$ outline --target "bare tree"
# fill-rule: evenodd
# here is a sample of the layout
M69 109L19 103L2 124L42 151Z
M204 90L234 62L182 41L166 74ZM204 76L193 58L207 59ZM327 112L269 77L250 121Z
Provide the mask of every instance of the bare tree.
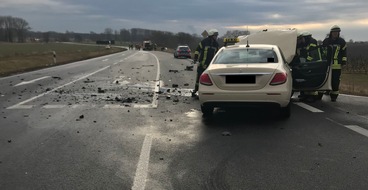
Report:
M4 21L5 39L7 42L13 42L14 40L14 22L13 17L9 16L6 16L4 19L5 23Z
M27 33L30 29L28 22L21 18L14 17L8 16L0 16L0 31L1 36L0 40L2 41L13 42L25 42Z
M130 31L125 29L121 29L120 32L120 39L124 42L131 42L132 40L131 41L131 36Z
M113 34L113 29L109 28L105 28L104 32L105 36L105 40L112 40Z
M22 43L26 41L26 36L27 32L31 29L29 26L28 22L21 18L14 18L15 30L18 38L18 42L20 42Z

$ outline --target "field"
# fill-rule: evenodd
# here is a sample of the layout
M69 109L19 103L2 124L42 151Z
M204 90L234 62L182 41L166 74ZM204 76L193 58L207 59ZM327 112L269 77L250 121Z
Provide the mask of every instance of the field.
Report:
M61 43L0 43L0 77L7 76L13 74L47 67L64 64L77 61L91 58L105 55L118 52L125 50L121 48L112 47L108 50L105 45L81 45ZM54 51L56 55L54 61Z
M123 51L124 49L113 47L108 49L103 45L98 46L94 45L83 45L59 43L0 43L0 77L7 76L17 73L63 64L65 64L77 61L100 56ZM368 96L368 53L368 43L355 43L351 44L348 44L348 64L344 69L341 77L340 92L346 94ZM56 63L54 63L54 50L56 54Z

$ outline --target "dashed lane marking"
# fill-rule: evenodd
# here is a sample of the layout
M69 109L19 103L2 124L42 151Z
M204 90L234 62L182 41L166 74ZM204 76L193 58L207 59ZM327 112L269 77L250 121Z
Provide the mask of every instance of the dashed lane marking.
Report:
M342 126L346 128L356 132L366 137L368 137L368 130L357 125L345 125L338 122L332 119L328 118L325 118L328 120L340 126Z
M367 137L368 137L368 130L365 129L356 125L345 125L345 127L354 131Z
M295 102L293 103L299 106L312 112L318 113L321 112L325 112L323 111L318 109L304 103L299 102Z
M50 76L46 76L39 78L28 81L24 81L13 86L18 86L28 84L33 83L37 81L45 79L50 78Z
M148 173L148 169L149 163L150 153L152 142L152 136L148 134L145 137L142 147L140 156L138 162L133 185L132 190L144 190L145 188L147 175Z
M66 105L46 105L44 106L43 107L43 108L48 109L58 109L66 107Z

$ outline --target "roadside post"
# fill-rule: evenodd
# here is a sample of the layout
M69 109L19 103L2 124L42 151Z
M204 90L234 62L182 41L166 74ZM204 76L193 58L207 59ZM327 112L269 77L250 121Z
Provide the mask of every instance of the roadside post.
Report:
M57 52L53 51L53 63L56 64L56 53Z

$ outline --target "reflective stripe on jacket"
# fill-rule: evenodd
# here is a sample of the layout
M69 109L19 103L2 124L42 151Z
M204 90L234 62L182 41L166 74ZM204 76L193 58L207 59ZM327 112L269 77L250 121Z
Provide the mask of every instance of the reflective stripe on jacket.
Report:
M202 68L206 69L212 60L212 59L218 50L219 49L219 45L218 42L211 37L206 37L208 38L203 39L198 45L195 52L194 59L194 60L198 60L200 66L201 64Z
M347 46L345 40L342 38L340 37L335 40L334 40L331 38L327 38L323 41L323 45L326 46L327 52L325 52L327 57L327 60L332 64L331 68L334 69L341 69L341 65L347 62L347 55L346 50Z

